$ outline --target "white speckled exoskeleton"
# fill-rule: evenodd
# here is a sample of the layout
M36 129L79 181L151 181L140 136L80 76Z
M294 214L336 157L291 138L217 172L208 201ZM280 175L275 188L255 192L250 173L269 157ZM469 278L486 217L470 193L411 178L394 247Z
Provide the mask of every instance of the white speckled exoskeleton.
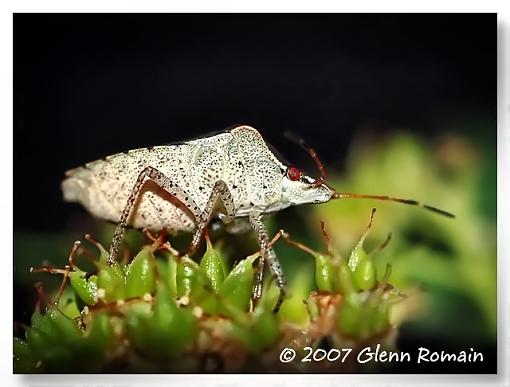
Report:
M240 220L248 221L258 237L261 255L257 268L252 298L254 305L261 297L263 274L266 262L275 278L280 294L274 310L278 311L285 297L286 285L280 264L272 247L262 217L290 206L308 203L323 203L335 198L367 198L396 201L408 204L420 205L417 201L380 196L340 193L325 184L325 171L314 151L303 144L319 167L322 175L318 178L309 177L294 166L286 165L275 156L256 129L242 124L229 130L177 144L137 149L109 156L69 171L62 185L65 200L80 203L95 216L118 223L109 252L109 264L115 263L126 227L143 228L158 232L164 230L171 234L182 232L194 232L189 253L193 253L198 247L203 233L211 219L218 218L228 227L232 227ZM425 208L450 216L447 212L423 204Z

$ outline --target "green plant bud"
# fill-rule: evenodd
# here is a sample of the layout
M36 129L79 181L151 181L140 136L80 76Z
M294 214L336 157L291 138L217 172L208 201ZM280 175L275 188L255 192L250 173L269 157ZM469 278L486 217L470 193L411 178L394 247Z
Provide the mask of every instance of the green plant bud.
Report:
M360 263L368 259L367 253L364 251L363 247L363 243L365 239L365 235L363 235L351 252L351 254L348 261L348 265L351 271L354 272L356 271Z
M336 272L335 282L333 282L334 286L334 290L345 296L349 295L355 292L355 288L353 282L352 275L351 271L347 265L344 260L341 260L338 265Z
M312 286L312 281L306 268L300 270L296 273L294 275L288 289L288 293L289 297L286 298L282 305L277 317L279 321L285 321L305 327L309 321L309 316L307 307L304 302L309 294Z
M376 284L376 271L375 266L373 262L372 257L367 256L365 260L361 260L358 266L354 272L352 276L355 287L359 290L365 290L372 289Z
M177 297L177 285L176 280L177 266L177 262L176 258L167 252L163 252L164 260L157 260L158 270L160 277L160 281L164 282L167 286L170 293L172 297Z
M361 314L359 318L358 325L357 329L354 336L360 340L366 340L376 334L373 329L373 314L374 310L368 306L369 305L364 304L361 309Z
M90 328L88 332L87 341L91 346L93 350L99 354L102 354L107 347L111 344L114 338L113 330L108 317L107 313L98 313L92 321Z
M373 262L373 257L367 254L363 248L363 244L370 231L372 224L375 209L374 207L371 214L370 221L365 232L361 237L352 251L348 261L348 266L353 274L352 278L355 286L358 290L365 290L373 288L376 283L376 273L375 266Z
M152 327L150 326L149 319L142 316L136 313L129 313L125 318L125 325L128 336L132 345L139 350L146 353L150 354L151 352L150 346L158 344L150 342L148 341L154 338L153 333L151 331Z
M338 314L337 323L337 327L340 333L345 336L356 338L358 337L358 330L360 321L362 315L360 306L353 303L349 302L347 297L341 305Z
M97 277L97 284L98 288L103 289L105 294L104 298L103 298L105 302L112 302L121 299L125 298L126 288L126 279L125 274L120 264L116 263L113 266L101 265L100 266Z
M353 294L345 299L340 308L337 321L337 329L344 335L359 340L366 340L383 332L390 327L389 320L389 304L378 294L365 292Z
M352 251L348 261L348 265L352 273L353 282L357 290L365 290L373 288L376 283L376 275L375 266L373 262L373 258L364 251L363 244L370 230L372 219L367 229L358 242Z
M38 358L43 354L48 346L52 345L53 341L49 336L40 330L35 328L29 328L26 332L26 340L35 357Z
M367 306L366 307L369 313L368 317L370 321L372 334L377 334L382 332L390 327L389 317L390 307L391 303L388 297L385 296L385 292L380 288L376 288L375 290L370 293L368 298L366 302Z
M133 314L128 315L126 322L128 332L135 346L145 353L150 356L162 358L174 358L181 355L182 351L188 346L192 345L198 333L196 321L189 308L178 308L174 301L170 296L169 290L161 283L158 287L158 291L155 302L152 315L148 316Z
M56 308L53 308L48 311L44 317L52 321L56 329L57 336L56 337L57 340L63 340L67 342L73 342L81 339L82 335L80 330L76 324L73 320L67 317Z
M334 290L334 277L335 273L333 263L331 259L328 255L316 254L315 257L315 279L317 286L318 290L322 291L331 292Z
M34 356L27 342L14 336L13 341L13 361L14 373L33 373L37 372L37 360Z
M344 335L356 338L359 337L359 329L361 322L364 318L363 311L366 305L367 293L353 293L345 297L344 297L340 305L337 318L337 326L340 332Z
M254 330L255 336L258 336L259 340L258 346L260 349L269 347L275 342L279 335L279 326L276 318L272 310L265 310L259 314L261 315L256 316L255 321Z
M151 322L152 315L145 316L135 313L129 313L125 320L125 325L128 336L132 346L142 353L152 358L165 357L164 353L173 349L169 348L166 349L162 348L165 344L166 338L162 336L160 330L155 329L152 320Z
M177 261L176 274L176 282L177 296L181 297L185 295L189 295L191 292L196 274L200 269L199 265L194 261L187 257L182 257L178 263Z
M56 326L54 319L50 317L49 312L47 312L42 318L40 324L39 328L38 328L40 332L44 333L48 339L49 340L55 340L59 338L59 333Z
M198 264L192 260L184 256L180 261L177 262L176 271L176 281L177 297L189 296L193 304L201 307L207 314L217 314L218 307L217 304L217 297L213 288L210 280L206 274Z
M76 270L69 273L69 276L71 285L81 299L88 305L95 305L98 299L97 296L97 277L98 276L94 275L87 279L85 278L86 272L80 270Z
M212 315L218 314L218 307L219 309L218 300L219 298L213 288L210 280L202 270L197 270L195 274L193 285L191 293L191 298L194 303L202 308L205 313Z
M192 343L196 337L198 332L195 319L190 309L188 308L178 308L177 306L171 297L169 291L163 286L159 286L158 293L154 308L154 318L161 331L172 338L174 345L182 349L187 345Z
M147 293L153 293L156 288L156 269L157 269L154 255L151 246L146 246L138 253L128 267L126 273L126 291L125 296L128 298L140 297Z
M254 277L253 263L258 258L259 254L254 254L239 262L231 271L225 279L219 293L222 304L228 304L228 306L220 305L220 312L228 316L232 315L230 308L234 307L240 310L247 311L249 306L251 295L253 289Z
M163 284L159 284L157 290L157 294L153 308L153 316L155 324L161 329L164 329L168 326L170 326L178 313L179 312L178 307L172 299L169 291Z
M167 280L169 292L173 298L177 295L177 284L176 279L177 267L177 263L175 259L172 258L168 260L168 282Z
M41 370L52 372L65 370L70 371L77 369L82 369L84 364L76 362L76 356L81 356L87 352L82 333L74 321L63 314L56 308L50 308L42 318L40 324L40 329L34 328L28 328L26 335L28 344L34 356L38 362L41 361Z
M216 294L219 290L224 280L224 274L225 270L222 257L218 251L214 249L209 239L207 237L207 248L201 260L200 265L202 271L206 274L210 281L213 289Z
M260 307L255 310L250 322L246 325L238 325L234 326L234 334L245 346L248 351L254 353L260 352L270 347L277 339L279 335L278 321L270 309Z

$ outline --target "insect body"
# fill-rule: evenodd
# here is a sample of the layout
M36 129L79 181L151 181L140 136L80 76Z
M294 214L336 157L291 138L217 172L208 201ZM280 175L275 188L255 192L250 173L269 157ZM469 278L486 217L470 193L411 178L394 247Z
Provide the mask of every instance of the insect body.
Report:
M315 179L304 174L296 167L286 165L272 153L257 130L243 125L224 132L174 145L138 149L113 155L67 172L62 186L65 200L79 202L95 216L118 223L110 249L109 262L114 263L117 258L121 241L126 227L145 228L155 231L167 230L171 234L182 232L193 232L190 253L194 252L198 247L204 230L213 218L219 218L226 226L239 218L247 219L250 225L257 234L261 251L252 297L254 303L261 297L263 273L266 261L280 290L280 295L275 308L277 312L284 299L286 288L284 277L275 253L269 243L269 236L262 220L263 215L281 210L292 205L326 202L334 198L363 197L404 202L408 204L418 204L418 202L387 197L338 193L324 183L325 171L312 148L307 149L319 166L321 177Z

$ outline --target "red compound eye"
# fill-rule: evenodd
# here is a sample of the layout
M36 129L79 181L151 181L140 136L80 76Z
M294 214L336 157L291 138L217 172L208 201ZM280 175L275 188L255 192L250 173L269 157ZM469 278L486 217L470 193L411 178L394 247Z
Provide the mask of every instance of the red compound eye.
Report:
M302 172L296 167L294 166L289 166L287 170L287 176L290 180L295 181L299 180L301 177Z

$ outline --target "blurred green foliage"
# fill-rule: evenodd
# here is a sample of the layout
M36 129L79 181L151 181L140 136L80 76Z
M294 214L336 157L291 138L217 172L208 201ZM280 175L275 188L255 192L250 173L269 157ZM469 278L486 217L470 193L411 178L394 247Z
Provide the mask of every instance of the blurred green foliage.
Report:
M423 287L427 310L412 326L416 335L430 335L446 342L454 340L465 343L495 342L497 319L497 283L495 155L491 151L477 148L467 138L457 135L446 135L432 144L404 131L378 142L361 139L355 143L349 154L345 176L332 179L331 184L339 191L386 195L417 199L455 214L457 219L450 219L413 207L386 202L369 202L362 200L340 200L314 207L315 217L310 219L311 225L320 219L327 222L334 244L344 249L359 235L360 219L369 206L377 206L379 227L373 231L368 241L383 238L386 233L393 232L394 238L376 261L380 269L388 262L394 264L390 282L401 288Z

